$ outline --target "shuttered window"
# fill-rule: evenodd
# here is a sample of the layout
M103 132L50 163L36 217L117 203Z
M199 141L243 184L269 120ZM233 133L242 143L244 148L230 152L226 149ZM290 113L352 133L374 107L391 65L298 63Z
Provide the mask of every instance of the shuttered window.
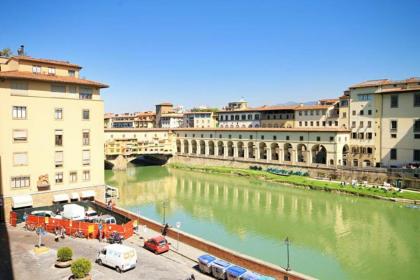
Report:
M28 157L26 152L20 152L18 153L14 153L13 155L14 165L18 166L27 165L28 163Z
M90 163L90 150L83 150L82 155L82 157L83 165L89 165Z
M19 188L30 187L30 176L20 176L18 177L12 177L11 180L11 188Z
M26 142L27 140L27 130L13 130L13 141L16 142Z
M55 165L56 167L60 167L63 166L63 160L64 154L63 156L63 151L56 151L55 154Z

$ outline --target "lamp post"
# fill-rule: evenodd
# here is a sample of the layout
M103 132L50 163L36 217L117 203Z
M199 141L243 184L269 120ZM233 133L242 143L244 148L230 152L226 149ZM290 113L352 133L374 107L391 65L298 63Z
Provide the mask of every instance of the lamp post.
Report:
M164 200L162 204L163 210L163 225L167 224L166 223L166 208L167 206L165 201Z
M288 237L286 237L285 242L287 249L287 264L286 271L290 271L291 270L290 266L289 257L289 248L290 242Z
M176 222L177 232L177 252L179 249L179 230L181 226L181 222L177 221L179 222Z

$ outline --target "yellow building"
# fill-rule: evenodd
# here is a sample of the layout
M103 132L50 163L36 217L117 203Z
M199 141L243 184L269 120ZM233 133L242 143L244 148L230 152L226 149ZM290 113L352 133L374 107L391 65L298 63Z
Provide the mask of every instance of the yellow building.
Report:
M54 202L70 201L70 199L97 198L101 200L104 196L104 175L103 171L104 153L104 118L104 106L100 96L100 89L108 87L104 84L80 78L80 66L63 61L40 59L24 56L17 56L9 58L0 58L0 135L0 197L3 204L6 216L11 208L48 205Z

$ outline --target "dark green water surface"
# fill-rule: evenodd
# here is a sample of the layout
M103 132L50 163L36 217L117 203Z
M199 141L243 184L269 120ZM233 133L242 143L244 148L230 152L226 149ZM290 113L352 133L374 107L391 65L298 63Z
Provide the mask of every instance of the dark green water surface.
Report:
M285 267L286 263L286 248L283 240L288 236L292 243L290 252L292 269L321 279L420 279L420 209L412 209L395 203L357 197L306 190L240 177L207 174L161 167L131 167L127 171L121 172L106 171L106 183L120 188L119 206L161 222L165 211L167 223L174 225L179 220L182 225L181 230L254 257Z

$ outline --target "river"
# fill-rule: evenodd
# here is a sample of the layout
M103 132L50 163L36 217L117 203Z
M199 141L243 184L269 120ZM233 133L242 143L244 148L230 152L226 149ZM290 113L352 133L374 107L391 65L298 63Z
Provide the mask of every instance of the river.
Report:
M157 221L163 221L164 213L167 222L172 226L181 221L181 230L237 251L281 266L286 267L286 247L284 241L287 236L291 240L290 251L290 265L292 269L321 279L418 279L420 272L420 209L412 209L396 203L352 196L299 189L274 183L270 183L248 178L208 174L156 166L147 167L130 167L127 171L121 172L105 171L107 184L118 187L120 191L119 206Z

